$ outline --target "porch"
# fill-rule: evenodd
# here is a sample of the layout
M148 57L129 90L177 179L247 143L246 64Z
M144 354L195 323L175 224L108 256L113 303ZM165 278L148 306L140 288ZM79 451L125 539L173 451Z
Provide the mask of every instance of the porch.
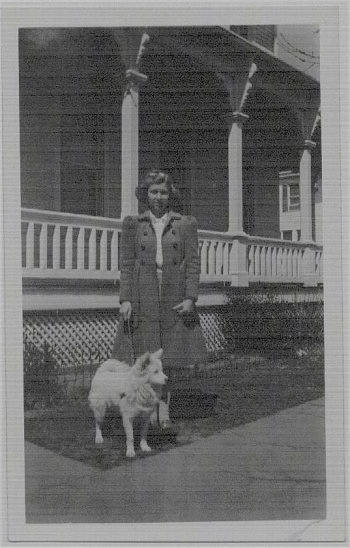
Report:
M120 263L119 246L122 220L23 208L22 213L22 255L24 334L25 349L30 343L41 349L45 342L63 367L101 361L110 355L118 323ZM293 302L309 302L322 300L322 247L312 243L296 242L239 234L199 230L199 250L201 266L200 293L198 304L200 319L208 350L214 353L225 348L224 324L228 306L227 292L229 287L238 292L257 294L256 284L260 284L259 295L268 299L271 292L282 301Z

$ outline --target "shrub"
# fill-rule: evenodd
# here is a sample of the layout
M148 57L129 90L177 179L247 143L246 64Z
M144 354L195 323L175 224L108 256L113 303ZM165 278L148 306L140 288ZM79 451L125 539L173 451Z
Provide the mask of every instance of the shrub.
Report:
M324 329L323 324L323 303L317 302L280 302L277 295L269 294L250 293L242 294L228 289L227 294L229 305L226 312L222 327L226 342L228 351L245 351L250 350L262 352L277 352L281 353L306 349L323 340Z
M24 353L23 357L24 371L24 407L26 410L41 407L50 407L60 402L64 396L64 387L59 382L59 376L60 370L59 365L47 343L44 343L42 350L30 341L24 340Z

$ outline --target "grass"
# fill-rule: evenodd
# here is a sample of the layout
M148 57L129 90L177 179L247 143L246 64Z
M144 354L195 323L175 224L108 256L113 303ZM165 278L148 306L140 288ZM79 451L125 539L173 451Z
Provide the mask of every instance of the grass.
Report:
M194 378L177 380L175 389L181 391L189 388L217 395L215 407L209 417L207 412L202 415L199 408L195 409L184 406L177 413L175 420L178 432L176 437L159 436L155 430L150 429L149 442L154 449L150 454L138 453L137 458L148 458L158 452L168 450L177 446L187 444L225 429L244 424L320 397L324 395L324 364L323 347L315 346L300 358L294 354L276 358L256 355L234 355L211 364L207 367L200 368ZM125 450L125 437L120 418L113 411L106 417L103 430L105 442L102 446L94 446L94 422L92 413L88 406L86 398L76 401L71 400L59 407L39 411L25 415L25 438L29 441L52 450L57 453L102 469L106 469L126 463ZM138 430L136 424L135 433L135 448L137 442Z

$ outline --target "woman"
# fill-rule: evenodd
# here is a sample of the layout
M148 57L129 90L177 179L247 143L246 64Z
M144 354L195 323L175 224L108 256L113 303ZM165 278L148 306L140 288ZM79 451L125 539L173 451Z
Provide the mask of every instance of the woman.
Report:
M113 357L130 362L132 354L136 357L147 351L154 351L163 347L163 367L169 378L167 385L168 393L163 395L167 401L167 406L162 404L159 411L160 423L166 428L169 424L169 404L173 369L178 368L190 368L207 357L205 344L195 306L198 295L200 268L198 249L197 222L193 217L180 215L173 210L177 194L169 175L157 170L151 170L136 190L136 195L139 201L146 205L147 209L144 213L134 217L126 217L123 222L121 240L120 316L123 323L120 327L114 347ZM132 344L128 346L127 339L131 338Z

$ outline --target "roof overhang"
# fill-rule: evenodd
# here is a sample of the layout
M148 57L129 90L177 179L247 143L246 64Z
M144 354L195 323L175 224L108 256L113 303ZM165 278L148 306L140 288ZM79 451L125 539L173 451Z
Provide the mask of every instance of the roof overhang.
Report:
M234 32L222 26L183 26L179 27L158 27L147 30L157 41L177 51L181 51L201 65L215 72L226 73L234 75L240 72L248 74L251 63L256 63L257 71L254 80L253 90L262 90L279 97L283 103L287 103L296 108L318 110L320 105L320 85L318 81L280 59Z

